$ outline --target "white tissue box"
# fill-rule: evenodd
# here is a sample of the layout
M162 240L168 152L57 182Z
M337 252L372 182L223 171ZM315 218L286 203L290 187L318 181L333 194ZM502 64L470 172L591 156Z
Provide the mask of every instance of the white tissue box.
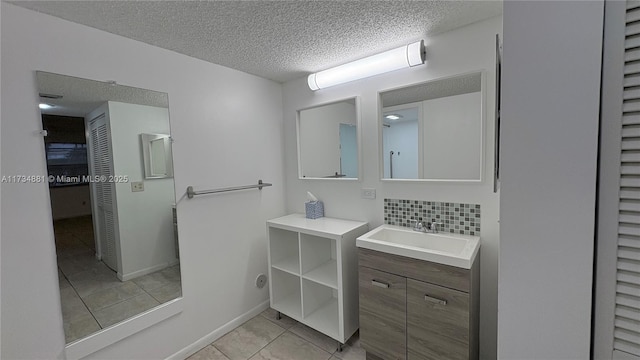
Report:
M306 205L305 206L306 218L311 219L315 219L320 218L324 216L324 209L323 202L321 201L309 201L304 204Z

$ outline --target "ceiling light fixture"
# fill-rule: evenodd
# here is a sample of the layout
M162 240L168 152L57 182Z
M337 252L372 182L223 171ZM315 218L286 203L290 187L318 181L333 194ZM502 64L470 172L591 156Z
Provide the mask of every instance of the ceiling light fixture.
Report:
M55 107L54 105L46 103L40 103L39 106L40 109L45 110Z
M398 120L402 118L404 116L397 114L388 114L390 115L386 115L385 118L391 120Z
M312 74L308 76L308 84L311 90L317 90L343 83L360 79L404 68L417 66L425 63L426 51L423 40L410 44L375 55L361 59L332 68Z
M54 99L60 99L64 97L62 95L54 94L43 93L39 93L39 96L43 98Z

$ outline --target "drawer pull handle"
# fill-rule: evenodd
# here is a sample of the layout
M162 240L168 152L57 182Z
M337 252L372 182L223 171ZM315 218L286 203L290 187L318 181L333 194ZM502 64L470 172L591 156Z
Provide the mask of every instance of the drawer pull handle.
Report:
M444 300L429 296L430 295L425 295L424 298L425 301L427 301L438 304L443 305L447 305L447 301L445 300Z
M371 282L373 286L376 286L382 288L389 288L389 284L381 282L374 280L371 281Z

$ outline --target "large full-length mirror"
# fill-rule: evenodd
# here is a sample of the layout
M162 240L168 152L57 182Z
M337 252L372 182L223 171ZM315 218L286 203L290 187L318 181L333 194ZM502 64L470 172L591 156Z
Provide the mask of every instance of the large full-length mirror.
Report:
M380 93L382 108L380 119L382 144L380 158L383 179L418 179L434 181L482 181L483 158L483 127L484 111L482 90L484 77L482 71L440 79Z
M304 179L357 179L359 170L358 119L357 98L353 98L298 111L297 125L298 139L299 178Z
M175 192L170 159L164 158L170 155L170 127L167 94L159 92L44 72L37 72L46 155L64 328L67 344L182 296L175 214ZM145 176L145 150L154 152L153 146L146 150L141 134L159 135L153 139L163 139L156 148L156 157L163 156L162 161L155 165L155 172L163 174L154 178Z

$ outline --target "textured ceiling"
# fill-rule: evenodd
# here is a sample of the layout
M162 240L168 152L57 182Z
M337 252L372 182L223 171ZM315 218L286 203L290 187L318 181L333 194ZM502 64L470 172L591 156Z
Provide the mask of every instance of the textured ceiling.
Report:
M385 92L381 93L382 102L382 106L386 107L410 103L432 99L481 91L481 74L480 72L443 79L428 82Z
M106 101L112 101L168 108L168 97L166 93L97 81L38 71L37 76L38 85L40 94L59 95L63 98L55 99L41 97L40 101L54 106L53 108L40 111L44 114L82 117L95 109Z
M502 14L502 1L476 1L11 1L16 5L48 14L225 66L280 82L285 82L314 72L400 46L432 35Z

